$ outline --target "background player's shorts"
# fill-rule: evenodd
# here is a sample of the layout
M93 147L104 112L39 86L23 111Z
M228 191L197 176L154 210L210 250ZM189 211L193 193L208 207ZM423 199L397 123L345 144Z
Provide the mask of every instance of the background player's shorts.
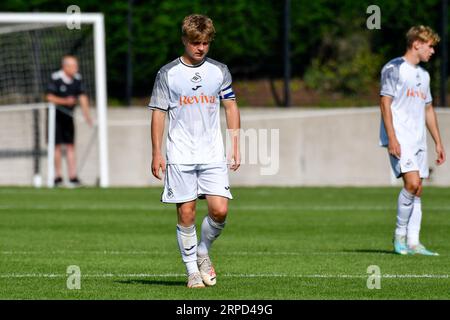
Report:
M420 178L428 178L429 174L429 169L428 165L427 152L424 150L413 151L408 148L401 147L401 158L399 159L389 154L391 166L395 176L400 179L402 173L414 171L419 171Z
M57 109L56 111L55 136L55 144L74 144L74 138L75 134L74 121L72 116L62 112Z
M191 201L199 198L203 198L207 195L211 195L222 196L232 200L229 183L228 174L228 170L226 162L220 162L222 163L189 165L173 164L168 164L166 168L164 188L161 201L167 203L181 203Z

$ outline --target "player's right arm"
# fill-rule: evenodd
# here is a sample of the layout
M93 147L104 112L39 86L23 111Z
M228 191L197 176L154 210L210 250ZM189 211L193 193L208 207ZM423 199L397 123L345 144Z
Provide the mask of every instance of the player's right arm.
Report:
M152 162L151 167L153 176L160 180L162 179L160 175L160 169L164 175L166 167L164 158L161 151L162 141L164 130L165 122L165 118L166 112L155 109L152 113L151 129L152 151Z
M56 105L71 106L75 105L77 103L77 99L75 97L71 96L63 98L64 97L59 97L53 94L49 93L46 96L46 100L49 102L56 104Z
M381 96L381 101L380 105L383 121L388 138L388 153L400 159L401 153L401 147L397 139L394 128L393 124L393 120L391 108L393 98L389 96Z
M73 96L63 97L58 96L60 92L58 89L58 86L57 77L53 76L56 74L52 74L52 75L47 85L46 92L46 99L47 101L56 105L65 106L71 107L76 105L77 103L77 98Z
M169 108L170 100L169 89L167 77L167 73L160 70L157 74L152 93L148 107L152 110L151 132L152 150L152 162L151 167L153 176L161 180L160 171L165 175L166 165L164 157L161 151L162 147L162 140L164 131L166 114Z
M393 99L396 95L396 86L399 80L399 67L398 63L391 62L384 66L381 72L381 86L380 95L381 99L380 103L381 113L385 129L388 139L388 150L389 154L399 159L401 155L401 147L396 136L393 123L392 106Z

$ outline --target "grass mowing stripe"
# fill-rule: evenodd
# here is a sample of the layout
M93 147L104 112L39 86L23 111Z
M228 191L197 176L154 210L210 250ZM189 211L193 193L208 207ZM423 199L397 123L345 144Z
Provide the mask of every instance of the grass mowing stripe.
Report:
M7 255L75 255L73 254L82 255L90 254L97 255L178 255L178 253L173 251L79 251L75 250L73 251L0 251L0 254ZM380 255L393 254L389 252L313 252L309 251L293 252L287 252L256 251L252 252L221 252L220 256L293 256L316 255L350 255L373 254Z
M221 277L232 278L239 278L243 279L248 278L351 278L368 278L369 275L335 274L258 274L228 274L230 273L218 275ZM92 274L81 274L81 278L128 278L132 277L141 278L168 277L185 278L186 274L171 273L163 274L147 274L143 273L131 274L96 273ZM415 279L446 279L450 278L450 275L446 274L380 274L381 278L393 279L397 278L402 279L406 279L410 278ZM33 273L17 274L13 273L11 274L0 274L0 278L60 278L67 277L67 274L41 273Z
M176 221L174 205L159 204L160 188L47 190L0 188L0 299L266 299L449 299L450 236L448 232L450 207L449 188L427 188L423 201L423 226L420 237L425 246L440 253L439 257L408 256L402 257L392 253L392 233L395 228L395 209L399 188L234 188L235 200L229 203L230 214L227 227L213 247L212 256L221 283L207 291L186 290L185 268L180 258L174 230ZM81 278L85 280L82 290L75 292L66 288L66 268L70 265L78 265L82 271ZM370 265L379 266L384 283L381 290L368 290L366 281L371 274L365 272ZM206 208L206 201L198 201L197 234Z

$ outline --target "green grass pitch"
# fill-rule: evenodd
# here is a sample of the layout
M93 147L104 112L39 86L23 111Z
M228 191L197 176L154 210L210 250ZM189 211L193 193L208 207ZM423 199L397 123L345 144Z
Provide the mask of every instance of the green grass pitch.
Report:
M64 189L0 188L0 299L450 299L450 189L426 187L423 197L423 218L421 238L424 244L441 254L437 257L392 255L392 235L395 224L396 201L399 188L233 188L234 200L230 202L227 226L212 248L211 255L218 274L217 286L210 288L192 290L185 287L184 266L181 261L175 236L176 216L174 206L159 203L161 188ZM67 290L67 267L71 265L79 266L81 271L81 290ZM381 289L371 289L367 287L368 276L367 269L370 265L378 265L381 271ZM197 230L206 211L205 201L199 201L197 209Z

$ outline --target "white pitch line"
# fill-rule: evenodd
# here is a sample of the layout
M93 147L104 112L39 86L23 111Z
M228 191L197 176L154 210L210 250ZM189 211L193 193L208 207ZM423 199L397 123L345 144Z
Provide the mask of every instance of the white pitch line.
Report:
M174 210L174 207L162 206L150 206L146 205L142 206L134 206L112 205L107 206L103 205L64 205L60 206L36 205L25 205L27 206L19 205L0 205L0 210L90 210L111 210L109 211L127 210Z
M233 274L230 273L226 274L222 274L221 277L230 278L239 278L243 279L248 278L336 278L345 279L366 278L370 275L346 274L279 274L275 273L261 274ZM81 274L81 278L166 278L168 277L183 278L187 276L184 274L173 273L159 274L152 274L140 273L132 274L96 273L92 274ZM446 274L383 274L379 277L389 279L449 279L450 275ZM13 278L66 278L68 274L42 273L26 273L22 274L14 273L9 274L0 274L0 278L4 278L8 279Z

